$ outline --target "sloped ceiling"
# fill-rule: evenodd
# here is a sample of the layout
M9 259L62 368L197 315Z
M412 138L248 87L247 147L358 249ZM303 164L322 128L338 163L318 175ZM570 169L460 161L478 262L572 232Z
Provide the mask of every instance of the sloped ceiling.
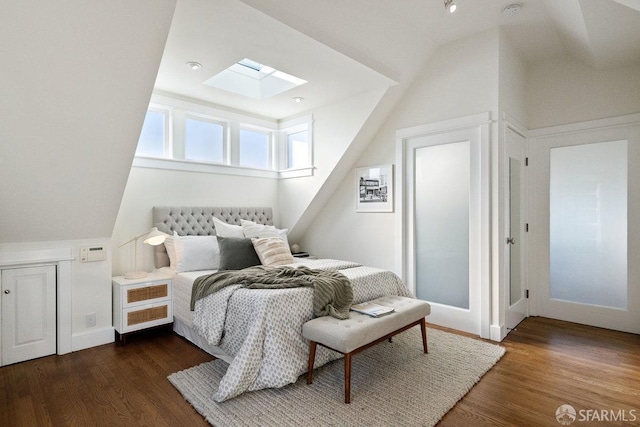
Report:
M453 14L446 13L443 0L322 0L178 0L178 6L156 85L156 90L180 95L218 105L276 119L297 115L365 91L410 83L439 46L501 25L525 61L538 61L561 56L572 56L590 66L604 68L634 64L640 62L640 8L638 0L520 0L521 10L514 16L504 16L502 10L514 0L457 0L458 11ZM307 80L307 84L269 100L256 101L203 85L203 81L246 56ZM188 61L199 61L204 67L194 73L184 65ZM293 104L292 97L305 97L304 104Z
M632 2L628 0L622 1L596 0L565 0L561 1L545 0L544 3L557 26L559 34L569 53L585 63L595 68L611 68L630 65L640 62L640 1Z
M159 64L175 7L175 0L111 0L107 2L88 2L84 0L57 2L22 0L18 2L3 2L0 18L0 118L0 243L98 238L107 238L111 236Z

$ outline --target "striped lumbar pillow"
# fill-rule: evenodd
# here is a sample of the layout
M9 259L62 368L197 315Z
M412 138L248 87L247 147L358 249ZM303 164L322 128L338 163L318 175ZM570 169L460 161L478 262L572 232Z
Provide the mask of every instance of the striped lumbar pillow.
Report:
M251 238L255 250L263 266L278 266L293 263L294 259L287 244L280 237L270 237L266 238Z

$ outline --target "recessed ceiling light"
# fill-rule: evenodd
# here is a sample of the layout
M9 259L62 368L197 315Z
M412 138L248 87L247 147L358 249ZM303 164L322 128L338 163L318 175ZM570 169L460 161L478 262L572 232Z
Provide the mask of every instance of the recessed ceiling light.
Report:
M194 61L191 61L186 63L187 67L191 68L190 69L195 71L196 70L200 69L203 66L199 63Z
M302 97L294 97L293 100L297 103L302 103L304 100L304 98Z
M521 9L522 5L518 3L514 3L507 6L503 9L502 14L507 17L511 17L516 15Z
M445 0L444 3L445 7L450 13L454 13L456 11L457 7L454 1L452 0Z

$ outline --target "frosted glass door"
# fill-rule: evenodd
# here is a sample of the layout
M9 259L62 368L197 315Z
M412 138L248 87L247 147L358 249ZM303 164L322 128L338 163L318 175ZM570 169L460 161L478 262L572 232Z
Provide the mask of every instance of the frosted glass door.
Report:
M532 183L529 193L529 243L530 263L528 267L529 285L535 298L532 314L578 323L633 333L640 333L640 167L637 161L640 157L640 123L628 125L620 125L554 134L539 137L528 146Z
M614 141L556 148L550 149L550 296L554 299L625 309L627 305L627 141Z
M451 122L447 122L447 129L441 132L422 134L406 139L403 165L406 175L406 198L403 222L406 226L401 232L406 236L405 254L407 287L419 298L431 303L431 313L427 319L431 323L487 337L490 335L489 277L489 198L481 195L489 193L489 167L488 121L476 127L450 130ZM460 123L468 123L465 117ZM482 114L483 121L489 117ZM420 128L409 130L420 132Z
M415 198L416 238L415 242L416 266L416 293L418 298L432 302L469 310L469 209L470 187L470 141L454 143L416 148L415 153Z

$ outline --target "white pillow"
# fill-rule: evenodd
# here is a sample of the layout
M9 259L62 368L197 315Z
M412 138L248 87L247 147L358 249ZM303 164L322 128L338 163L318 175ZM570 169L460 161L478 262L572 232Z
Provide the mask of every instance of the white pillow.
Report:
M279 266L292 263L295 261L291 253L287 244L279 237L270 237L268 238L252 238L251 240L262 265L267 266Z
M165 247L170 261L170 268L175 269L176 256L175 253L174 236L178 236L174 230L174 235L171 235L166 238L164 242Z
M229 224L215 217L212 217L216 233L217 236L222 237L244 238L243 228L241 226Z
M285 241L288 247L287 229L278 229L273 226L267 225L258 224L254 222L246 220L241 220L241 224L245 237L251 238L255 238L278 237Z
M175 252L174 258L170 257L171 261L171 268L178 272L205 270L215 270L219 268L220 262L220 252L216 236L178 236L174 231L173 244Z

